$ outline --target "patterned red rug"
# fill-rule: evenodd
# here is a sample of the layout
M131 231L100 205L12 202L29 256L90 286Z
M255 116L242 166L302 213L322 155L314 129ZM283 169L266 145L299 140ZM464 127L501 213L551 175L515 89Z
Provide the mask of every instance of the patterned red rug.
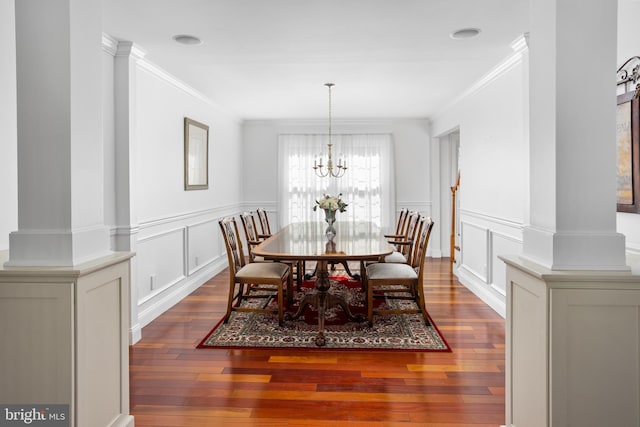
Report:
M373 350L428 351L452 351L431 318L430 325L426 325L420 314L410 314L379 316L374 316L373 327L369 327L367 322L357 322L349 321L340 307L331 308L325 312L325 331L326 345L320 348L314 343L318 330L317 311L309 306L300 318L294 321L287 320L279 327L276 314L233 312L228 323L219 322L205 337L196 348L287 348ZM366 296L362 289L359 281L350 280L344 276L332 277L331 292L342 295L346 300L352 313L366 315ZM299 303L306 294L314 291L314 281L305 281L300 292L296 292L294 303L288 311L293 313L297 310ZM381 299L375 303L381 305L396 306L402 304L417 305L411 300ZM242 304L250 304L256 300L246 302Z

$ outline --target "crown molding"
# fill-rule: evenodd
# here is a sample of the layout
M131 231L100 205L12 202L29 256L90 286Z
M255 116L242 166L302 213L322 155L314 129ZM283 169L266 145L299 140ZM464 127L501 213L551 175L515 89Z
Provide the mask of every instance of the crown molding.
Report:
M128 41L118 41L117 51L115 56L120 57L130 57L137 61L143 61L147 53L147 52L132 42Z
M441 110L433 116L433 120L435 120L465 99L473 95L510 71L516 66L522 63L524 56L528 51L528 44L529 34L525 33L512 42L510 46L514 52L497 65L490 71L455 98Z
M102 33L102 50L112 56L115 56L117 51L118 43L116 39L105 33Z
M238 122L242 121L236 114L223 109L216 103L208 97L196 89L190 86L181 80L145 58L137 62L138 68L147 72L157 78L173 86L188 95L206 104L222 113L231 117Z
M394 128L399 125L413 124L429 130L430 123L429 119L424 118L332 118L333 127L340 128L344 131L337 130L342 133L356 133L366 131L366 133L392 133ZM248 126L260 126L269 125L284 129L281 133L308 133L308 128L326 128L328 122L326 118L306 119L248 119L243 121L243 125ZM376 128L378 132L372 132L370 128ZM348 128L348 132L343 130Z
M189 95L199 100L220 112L228 116L237 122L241 122L241 119L234 113L224 109L204 94L163 69L157 65L145 58L147 53L144 49L132 42L119 40L116 39L107 34L103 33L102 38L102 50L116 57L130 57L136 61L136 65L139 69L143 70Z

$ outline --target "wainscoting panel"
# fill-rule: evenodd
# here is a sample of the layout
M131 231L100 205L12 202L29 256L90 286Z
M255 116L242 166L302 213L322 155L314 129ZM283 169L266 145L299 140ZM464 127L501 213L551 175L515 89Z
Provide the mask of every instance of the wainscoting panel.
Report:
M227 257L218 223L221 218L228 216L237 216L241 210L241 206L233 205L171 217L155 219L140 223L136 251L137 267L135 271L137 296L135 311L140 327L143 327L212 277L227 267Z
M186 269L185 265L184 252L186 228L179 228L155 235L138 241L138 279L137 283L138 289L138 302L142 305L151 298L184 278Z
M498 258L501 255L508 255L519 254L522 252L523 242L515 237L495 231L490 231L489 250L490 255L489 262L489 282L493 288L502 295L506 296L506 266L504 262Z
M461 255L461 267L472 274L478 279L485 283L488 283L487 275L488 261L488 243L489 229L469 222L461 221L461 240L463 249Z
M515 255L522 253L522 224L466 210L460 210L460 238L461 250L458 258L459 264L455 272L461 282L498 313L505 317L506 274L506 265L497 257L504 254Z
M187 226L186 230L187 242L187 249L186 253L188 270L187 275L191 275L212 263L225 249L221 248L220 229L217 220L213 219Z

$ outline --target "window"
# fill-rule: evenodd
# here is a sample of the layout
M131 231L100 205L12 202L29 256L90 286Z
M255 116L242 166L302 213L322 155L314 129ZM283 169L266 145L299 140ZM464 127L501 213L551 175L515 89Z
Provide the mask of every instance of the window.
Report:
M334 161L340 158L347 162L348 169L342 178L317 177L312 167L314 160L322 156L326 164L328 135L316 135L286 134L279 137L279 179L280 183L279 200L279 209L282 226L292 222L315 221L323 218L322 214L312 210L316 200L326 194L336 195L342 192L342 198L348 205L346 212L339 214L338 220L369 220L382 227L387 227L394 221L395 211L395 195L393 181L393 153L390 134L354 134L332 135Z

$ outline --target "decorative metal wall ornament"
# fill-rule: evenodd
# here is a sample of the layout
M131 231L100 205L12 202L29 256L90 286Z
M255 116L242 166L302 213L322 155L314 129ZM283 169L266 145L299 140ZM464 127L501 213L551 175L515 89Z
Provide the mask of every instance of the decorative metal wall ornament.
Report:
M617 86L625 84L624 93L629 91L628 85L632 84L635 85L635 98L640 98L640 83L637 82L640 80L640 56L635 56L628 59L617 71L617 78L618 76Z
M618 89L617 103L616 130L617 172L617 212L640 213L640 56L635 56L628 59L617 71L617 86L624 90Z

